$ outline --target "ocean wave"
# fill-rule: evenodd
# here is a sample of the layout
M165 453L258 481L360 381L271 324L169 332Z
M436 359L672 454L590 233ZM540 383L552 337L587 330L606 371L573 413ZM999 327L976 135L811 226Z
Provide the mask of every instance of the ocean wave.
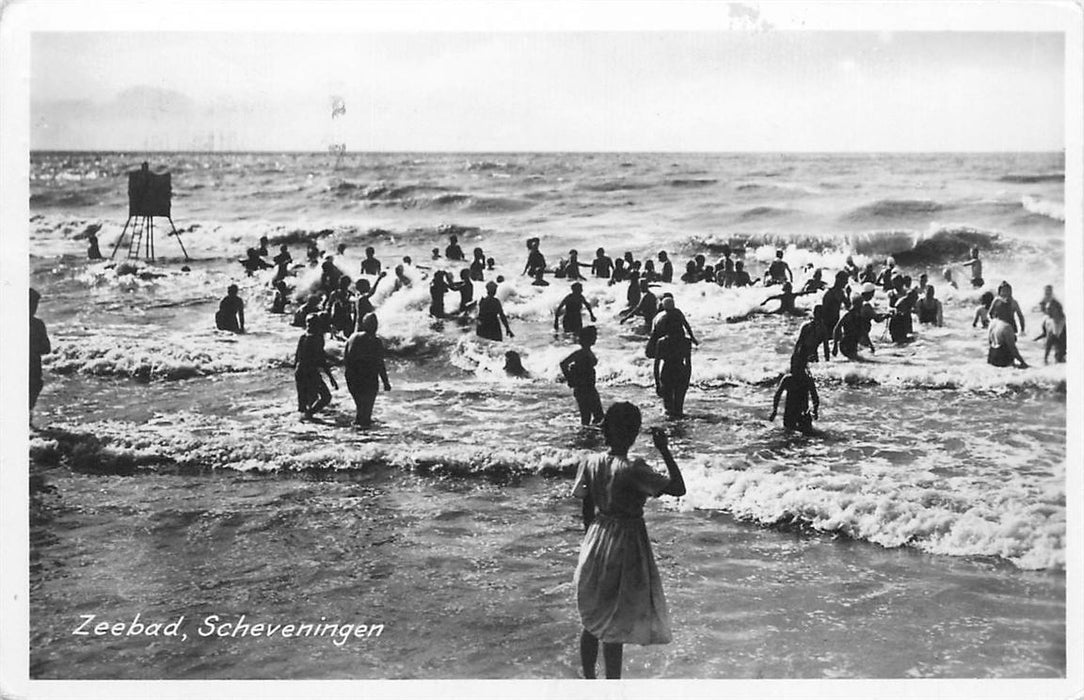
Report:
M1035 173L1007 174L998 178L999 182L1023 184L1036 184L1050 182L1064 182L1065 176L1064 172L1051 172L1049 173Z
M398 441L382 442L351 440L347 430L333 440L311 441L326 433L327 425L298 424L294 413L280 411L272 417L272 429L257 429L228 418L184 412L161 414L139 425L113 420L68 425L59 421L31 436L30 457L38 463L66 464L80 471L129 474L145 467L169 466L196 469L228 469L257 472L308 471L330 470L345 471L385 467L416 473L468 478L505 478L530 475L573 477L582 456L581 452L540 446L525 448Z
M782 469L768 473L755 469L736 470L719 459L683 467L689 495L683 501L683 507L724 510L738 518L768 525L803 526L817 531L835 533L889 547L911 546L933 554L960 556L988 556L1002 558L1023 569L1063 569L1065 564L1065 504L1038 502L1022 496L1038 487L1009 476L1005 488L976 491L966 479L938 478L935 464L916 464L911 467L913 475L926 471L929 477L906 481L892 474L898 467L869 457L857 473L838 472L825 467L804 464L801 469Z
M466 171L471 172L504 171L518 171L522 170L522 166L518 164L505 161L498 161L483 160L479 161L469 161L466 166Z
M641 190L650 189L656 185L646 182L621 179L622 180L610 180L586 182L581 182L577 184L576 189L593 192L611 192L631 190Z
M1065 222L1065 207L1064 203L1051 201L1032 196L1024 196L1021 201L1023 208L1030 213L1045 217L1056 221Z
M285 346L276 349L273 343L239 345L232 334L213 330L210 326L205 334L175 333L150 337L140 336L138 331L129 332L119 328L100 328L98 333L86 336L58 335L54 342L53 353L43 358L43 364L49 371L59 374L77 374L132 379L143 382L183 380L203 376L287 367L291 365L290 348Z
M97 205L101 200L101 194L89 191L60 191L56 192L44 192L30 194L29 203L31 207L81 207Z
M673 187L701 187L713 185L718 183L718 179L708 178L683 178L679 179L673 179L668 181L667 184Z
M793 210L782 208L767 206L758 206L742 211L738 216L738 220L743 221L747 221L784 216L794 213Z
M924 216L940 212L947 208L943 204L928 200L904 200L886 199L856 208L844 216L846 220L860 222L872 219L901 218Z

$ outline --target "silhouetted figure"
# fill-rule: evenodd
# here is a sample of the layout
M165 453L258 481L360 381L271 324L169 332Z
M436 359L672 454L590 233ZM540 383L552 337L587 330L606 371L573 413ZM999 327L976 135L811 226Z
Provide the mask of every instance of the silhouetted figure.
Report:
M32 411L44 386L42 364L42 356L51 352L51 346L44 322L35 316L40 300L40 294L35 288L29 288L29 407Z
M565 381L572 389L581 419L581 424L585 426L600 423L604 417L600 398L595 385L596 377L595 367L598 361L591 348L597 339L597 329L593 326L588 326L581 329L579 336L580 348L561 361L560 368Z
M378 326L378 318L373 312L364 316L359 323L359 329L347 341L344 356L344 373L348 388L355 402L356 408L355 424L362 428L372 426L372 412L381 381L386 392L391 390L384 360L384 345L376 333Z
M215 315L216 327L220 330L229 331L235 333L245 333L244 308L243 300L238 295L238 287L235 283L228 286L226 297L221 300L219 309Z
M309 316L306 322L306 333L299 339L294 361L295 379L298 397L298 410L303 414L303 418L311 418L313 414L325 408L331 402L331 392L325 384L321 373L325 374L332 385L337 389L337 384L331 373L324 347L324 330L325 321L320 313Z

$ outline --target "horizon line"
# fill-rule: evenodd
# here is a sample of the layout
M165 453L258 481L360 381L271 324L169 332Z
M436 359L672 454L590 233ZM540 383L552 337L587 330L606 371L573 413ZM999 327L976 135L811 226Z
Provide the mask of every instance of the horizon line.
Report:
M1064 146L1057 149L948 150L806 150L801 149L757 150L589 150L580 149L560 150L441 150L362 150L349 152L342 157L369 155L508 155L553 154L708 155L762 155L785 154L822 155L951 154L1065 154L1067 150ZM105 153L128 154L211 154L220 155L256 154L339 155L323 150L293 149L237 149L221 150L183 149L51 148L31 149L29 154L100 154Z

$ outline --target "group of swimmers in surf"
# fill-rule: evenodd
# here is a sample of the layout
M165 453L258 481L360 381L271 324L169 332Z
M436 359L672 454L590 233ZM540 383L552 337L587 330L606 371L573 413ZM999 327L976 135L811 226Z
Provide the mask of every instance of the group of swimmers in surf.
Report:
M809 433L819 413L819 400L808 363L842 355L852 361L862 361L861 349L876 352L871 336L873 324L885 322L885 333L897 345L914 340L914 320L931 327L944 325L943 306L925 272L916 283L888 258L880 271L870 264L861 269L849 255L830 285L816 268L795 292L794 273L779 249L761 277L753 280L729 246L722 246L722 258L713 266L701 254L688 261L681 283L710 283L729 288L759 284L780 289L761 303L780 302L772 312L756 310L727 322L742 321L757 313L803 316L808 312L794 303L799 296L821 295L808 320L798 331L788 370L777 387L770 419L775 419L781 397L785 394L783 426ZM554 310L553 329L574 338L580 346L560 362L561 377L572 388L582 425L597 425L603 418L602 403L595 385L597 326L583 324L585 311L592 323L598 322L591 302L583 295L586 276L627 285L626 306L617 315L620 324L636 320L639 333L646 338L645 354L653 360L652 378L668 419L683 418L685 397L690 384L692 346L699 343L670 291L657 295L651 290L660 283L674 283L674 265L664 250L653 259L639 260L629 251L614 261L600 247L590 263L581 262L575 249L550 269L537 238L529 238L523 274L535 285L549 286L546 275L571 282L569 290ZM374 399L381 384L390 390L372 297L387 274L372 247L367 248L356 283L335 265L334 258L309 245L308 262L321 268L320 285L294 313L294 325L307 329L294 356L300 413L308 417L326 407L331 398L323 377L333 381L323 347L325 333L346 342L345 366L348 385L358 407L356 424L370 426ZM414 266L408 255L396 266L393 293L427 276L417 270L429 270L430 315L437 319L473 320L477 336L497 342L514 335L497 294L504 277L487 280L496 263L477 247L469 263L454 234L442 254L439 248L432 249L432 266ZM1024 331L1024 318L1007 282L1001 283L996 296L986 291L972 323L988 329L990 365L1027 367L1016 346L1016 333ZM1065 361L1065 312L1048 287L1041 308L1045 315L1041 338L1046 340L1045 360ZM275 258L273 313L284 313L291 291L285 281L292 260L285 244ZM243 305L233 284L215 317L219 329L244 332ZM982 264L977 247L963 265L970 268L972 286L982 287ZM264 237L241 264L254 271L266 253L268 242ZM507 351L505 370L514 375L526 375L519 353ZM887 296L889 308L882 313L872 303L879 290ZM444 295L459 292L458 308L446 310ZM465 264L457 275L446 269L433 269L451 263ZM474 282L485 284L485 297L474 299ZM950 270L945 270L945 281L955 287Z

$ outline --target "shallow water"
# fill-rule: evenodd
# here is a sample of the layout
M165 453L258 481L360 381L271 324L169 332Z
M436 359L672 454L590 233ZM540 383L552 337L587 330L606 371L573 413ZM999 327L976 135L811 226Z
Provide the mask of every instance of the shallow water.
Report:
M32 527L31 600L31 678L543 678L576 677L578 624L571 581L581 529L566 480L530 477L513 484L415 477L380 468L340 475L148 474L128 477L46 472L58 489L45 521ZM668 646L626 649L625 677L771 678L1052 677L1065 673L1063 578L1061 573L1025 572L995 560L941 558L905 549L884 549L845 538L742 524L716 512L685 512L654 504L646 516L673 616L674 642ZM352 639L337 647L334 638L200 638L204 617L216 614L231 623L244 613L249 623L333 622L386 625L379 637ZM185 619L187 640L72 636L82 614L98 614L99 620L128 621L138 611L143 622Z
M520 276L524 237L539 234L551 263L571 246L651 256L665 246L678 272L698 252L714 262L724 242L736 246L755 275L782 247L799 283L819 267L828 279L850 253L860 265L894 255L907 274L929 273L945 306L945 328L919 328L915 342L895 347L873 330L877 352L862 362L832 360L812 366L822 402L818 438L789 434L765 419L802 319L759 314L740 324L725 319L756 309L770 290L667 284L699 336L685 421L664 421L640 334L617 320L626 289L589 279L584 288L598 315L598 385L603 401L632 400L643 408L645 426L665 425L690 489L686 498L654 505L648 520L674 613L675 643L625 654L629 677L991 677L1064 675L1066 366L1040 363L1040 345L1021 339L1028 370L996 369L985 364L985 332L970 326L981 289L951 287L944 278L974 244L982 250L988 287L1012 279L1033 337L1043 283L1062 295L1064 168L1059 154L860 156L805 155L541 154L485 156L376 154L336 170L315 154L163 155L174 174L174 214L194 259L183 272L172 240L157 241L166 258L130 271L83 259L85 228L97 224L107 256L123 222L123 174L138 154L33 154L31 187L31 283L45 293L40 311L53 341L29 450L34 471L58 489L35 509L31 548L32 677L574 677L576 617L570 586L580 528L566 492L580 456L602 448L599 433L582 429L557 365L575 344L552 330L553 311L568 289L561 279L540 290ZM393 389L377 397L375 430L352 429L353 403L343 389L321 422L299 422L290 361L300 331L269 312L268 274L244 277L236 261L263 234L303 258L303 241L349 246L336 264L352 273L370 244L387 267L407 254L421 267L452 232L497 258L501 298L516 336L499 345L476 338L470 323L430 320L424 268L409 269L416 285L391 295L387 280L375 296ZM79 613L128 618L138 612L161 619L185 614L194 628L205 613L386 623L385 635L340 649L328 639L191 640L186 644L72 637ZM231 281L240 284L249 333L237 336L212 330L215 305ZM505 349L517 349L530 376L511 379L502 369ZM301 266L291 282L301 296L319 275Z

